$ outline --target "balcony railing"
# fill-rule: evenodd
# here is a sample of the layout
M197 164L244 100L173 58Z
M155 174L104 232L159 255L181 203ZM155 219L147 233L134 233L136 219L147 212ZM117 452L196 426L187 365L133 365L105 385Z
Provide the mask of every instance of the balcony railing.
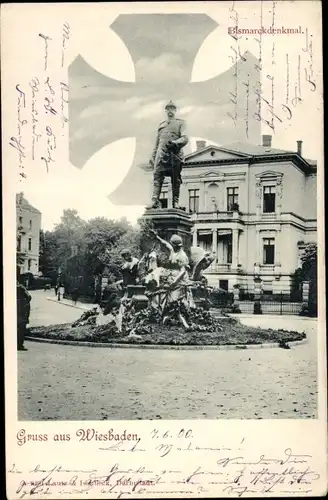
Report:
M225 263L212 263L206 270L205 272L216 273L230 273L231 271L231 264Z
M205 211L204 211L192 214L192 217L194 221L206 220L221 221L229 221L238 220L240 219L242 215L241 213L236 211L235 212L229 211L223 212L211 211L209 212Z

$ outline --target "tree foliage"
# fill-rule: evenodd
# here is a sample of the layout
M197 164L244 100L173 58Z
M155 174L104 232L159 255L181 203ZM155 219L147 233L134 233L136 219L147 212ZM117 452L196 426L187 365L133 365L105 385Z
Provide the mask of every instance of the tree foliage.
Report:
M72 209L65 209L60 221L55 227L54 232L57 248L56 252L57 256L57 262L61 268L65 268L69 259L79 253L84 253L84 243L85 221L79 216L77 211Z
M89 220L85 227L84 240L86 246L85 251L86 252L87 264L91 271L95 274L101 273L109 262L108 255L110 255L120 239L123 235L132 230L132 228L125 218L118 221L111 220L101 217Z
M317 316L317 243L310 243L305 246L304 252L301 258L302 261L301 276L302 281L309 281L309 303L308 305L309 315L313 316Z
M302 262L302 270L305 278L309 280L313 279L316 275L317 269L317 244L313 243L309 243L305 248L304 252L301 258Z
M115 280L121 278L120 267L122 263L121 252L126 246L137 255L138 251L139 233L125 218L114 220L99 217L86 221L81 218L76 210L66 209L63 213L60 221L52 231L40 232L40 269L45 276L57 276L60 268L66 283L84 283L83 288L92 288L95 276L101 274L106 268Z
M46 231L40 230L40 243L39 264L39 268L44 276L52 277L56 274L59 267L58 250L58 246L56 238L54 233L50 231Z

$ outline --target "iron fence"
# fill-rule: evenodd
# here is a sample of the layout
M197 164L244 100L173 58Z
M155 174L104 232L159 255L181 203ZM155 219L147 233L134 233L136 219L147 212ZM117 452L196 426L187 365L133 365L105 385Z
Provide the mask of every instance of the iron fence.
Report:
M301 312L302 308L302 302L261 302L261 308L263 314L289 315L297 315ZM240 311L243 313L253 313L254 309L254 301L242 301L239 303Z
M262 312L264 314L271 314L282 315L286 314L297 315L302 311L302 299L301 294L297 291L289 294L288 293L262 294L260 299ZM253 313L255 298L254 293L240 293L239 306L242 313Z

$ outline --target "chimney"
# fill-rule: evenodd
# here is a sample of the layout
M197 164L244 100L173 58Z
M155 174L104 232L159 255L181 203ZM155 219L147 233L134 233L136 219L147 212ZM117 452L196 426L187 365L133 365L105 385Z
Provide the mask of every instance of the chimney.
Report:
M297 143L297 152L301 157L302 155L302 145L303 141L302 140L298 140Z
M262 135L262 146L271 148L272 136L270 135Z
M196 149L197 151L206 147L206 141L202 140L198 140L197 142L196 140Z

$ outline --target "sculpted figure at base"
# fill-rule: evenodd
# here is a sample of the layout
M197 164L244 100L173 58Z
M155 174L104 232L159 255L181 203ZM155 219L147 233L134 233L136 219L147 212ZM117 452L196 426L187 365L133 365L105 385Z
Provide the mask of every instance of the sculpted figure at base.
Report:
M171 100L165 107L167 115L167 119L159 124L156 140L152 155L149 163L154 170L153 179L153 191L151 204L146 208L159 208L160 204L159 200L163 183L165 177L170 177L172 186L172 202L173 208L179 208L180 187L182 182L181 174L183 163L183 155L182 148L189 142L186 133L185 121L175 117L176 110L176 106Z
M183 248L182 238L176 234L172 236L169 242L159 237L155 231L151 231L163 248L167 250L169 253L168 261L165 268L162 272L162 275L165 279L165 292L161 307L163 311L163 324L175 313L174 308L174 304L181 300L187 308L193 306L193 302L192 295L188 287L189 281L189 259ZM184 316L180 313L178 313L178 317L183 326L188 329L189 326Z
M192 270L191 277L192 281L201 281L203 277L203 272L214 262L215 258L215 254L211 252L206 251L199 247L191 247L190 252L190 257Z
M139 260L131 255L130 249L124 249L121 254L122 258L124 259L124 263L121 268L122 273L123 277L123 286L124 288L129 285L133 285L137 283L138 274L138 270Z

